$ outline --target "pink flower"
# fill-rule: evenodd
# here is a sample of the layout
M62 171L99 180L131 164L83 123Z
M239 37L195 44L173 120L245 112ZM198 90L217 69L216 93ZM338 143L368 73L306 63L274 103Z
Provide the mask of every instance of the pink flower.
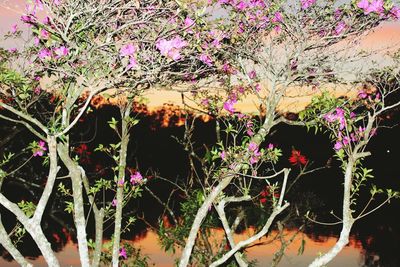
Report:
M118 186L122 186L120 187L124 186L124 181L125 183L124 179L122 179L118 180L118 184L117 182Z
M224 160L226 159L226 152L224 151L223 150L220 154L221 159Z
M327 122L331 123L335 121L337 117L335 117L337 116L331 113L328 113L323 116L323 117Z
M248 146L248 149L252 154L250 158L250 163L253 164L258 162L261 155L261 154L258 150L258 145L256 143L252 142L250 142Z
M346 28L347 26L345 22L341 21L340 21L335 28L335 33L336 35L340 35Z
M232 114L236 111L235 110L233 106L235 102L230 99L226 101L223 105L223 109L224 109L230 113Z
M115 207L117 206L117 200L114 198L111 203L112 206Z
M247 3L243 2L245 1L240 1L236 6L237 9L241 11L244 11L247 7Z
M383 5L383 0L373 0L370 4L365 10L365 14L368 14L372 12L376 12L378 14L382 14L384 10Z
M205 64L211 67L213 64L212 65L212 60L208 55L203 53L203 55L202 53L199 57L200 61L201 61Z
M50 35L48 31L44 29L43 28L40 32L40 37L43 39L48 39Z
M163 56L169 57L175 61L179 60L181 58L180 51L180 50L188 45L189 44L180 37L181 36L177 36L170 40L162 39L161 39L156 42L156 47L160 52Z
M56 48L54 51L56 55L56 59L57 58L63 57L68 55L69 51L69 49L64 46L59 46L61 47Z
M311 5L315 4L316 0L300 0L301 4L301 7L303 10L308 9Z
M246 132L249 136L253 136L254 134L254 133L252 129L247 129Z
M345 136L342 141L343 145L345 146L349 144L350 142L350 138L347 136Z
M204 106L209 106L209 99L206 98L201 100L201 104Z
M248 146L248 150L252 152L257 151L258 149L258 145L254 142L250 142Z
M249 160L250 164L254 164L258 162L259 158L254 156L251 156L250 158L250 162Z
M361 1L357 3L357 6L362 9L366 10L367 9L369 5L369 1L367 0L361 0Z
M217 48L221 48L222 47L219 39L215 39L212 41L212 45Z
M122 47L121 46L120 52L120 56L122 57L126 56L130 56L134 54L136 51L136 47L132 44L128 44L126 45Z
M38 86L34 89L34 93L37 95L39 95L41 91L41 87L39 86Z
M39 38L35 36L34 39L34 45L38 46L40 42L40 39Z
M195 24L194 19L193 21L190 17L186 17L184 21L184 25L186 29L187 28L186 32L187 31L189 33L193 33L193 30L189 29Z
M338 7L334 12L334 17L337 21L342 15L342 9L341 11Z
M41 141L38 142L37 146L33 148L33 155L34 157L39 156L43 156L44 152L48 150L47 149L45 145L45 142L41 140Z
M130 176L130 183L131 181L132 185L135 185L142 182L143 180L143 178L141 174L139 173L141 172L136 172Z
M13 24L11 27L11 33L14 34L16 33L18 29L18 25L17 24Z
M368 95L364 90L360 90L358 93L358 98L363 99L365 99Z
M340 150L343 146L341 142L339 141L337 141L334 146L335 151L336 150Z
M396 6L395 6L390 10L390 14L396 19L400 19L400 8Z
M11 53L16 53L17 52L17 48L10 48L7 50Z
M33 3L34 1L33 5L34 3L34 8L36 8L40 10L43 10L43 2L42 4L41 0L34 0Z
M271 21L276 23L277 22L281 22L283 21L283 17L281 13L280 12L276 12L274 15L274 16Z
M121 249L120 247L119 256L125 259L127 259L127 253L124 247L122 247Z
M270 150L272 150L274 147L275 146L271 143L269 143L267 148Z
M42 21L44 25L50 25L51 24L50 19L51 18L47 16L42 20L44 21Z
M255 79L257 75L255 70L253 70L249 72L248 75L250 79Z
M30 23L34 21L33 20L31 16L29 15L22 15L20 18L22 22L26 23Z
M253 123L250 119L247 123L246 121L246 127L247 131L246 131L249 136L253 136L254 134L252 127L253 127Z
M61 4L61 0L54 0L53 3L57 6Z
M131 56L129 59L129 65L127 66L127 70L134 68L136 68L138 65L137 61L135 57Z
M38 57L42 60L50 59L52 55L51 51L48 49L46 48L44 48L40 50L38 56Z

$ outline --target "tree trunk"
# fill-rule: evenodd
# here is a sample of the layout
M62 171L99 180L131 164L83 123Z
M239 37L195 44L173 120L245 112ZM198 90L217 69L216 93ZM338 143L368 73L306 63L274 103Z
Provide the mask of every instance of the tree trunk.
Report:
M129 126L127 120L129 117L131 109L130 110L131 105L129 104L123 109L121 109L121 117L122 122L121 131L121 145L119 153L119 164L117 185L116 200L115 225L113 238L112 261L113 267L118 267L119 265L120 239L121 231L122 214L124 194L125 174L126 168L126 164L127 152L129 141ZM119 184L122 180L122 185Z
M75 226L77 231L77 238L81 265L85 267L89 267L89 256L87 240L86 227L86 221L85 217L83 196L81 171L79 170L79 166L70 158L68 149L70 149L68 145L60 143L58 146L59 147L58 152L61 159L67 168L72 182L73 201L74 209L73 213L74 217Z
M330 262L349 242L349 237L352 226L354 222L352 215L350 204L351 204L351 192L352 178L354 165L354 161L352 157L350 157L347 163L344 180L344 185L343 208L343 224L339 239L333 247L326 253L320 257L316 258L308 267L316 267L323 266Z
M84 187L89 200L92 205L94 215L95 223L95 247L93 253L92 261L91 265L92 267L96 267L100 265L103 241L103 232L104 216L105 216L103 208L98 208L94 197L89 193L90 191L90 186L85 171L82 167L79 167L81 174L83 185Z

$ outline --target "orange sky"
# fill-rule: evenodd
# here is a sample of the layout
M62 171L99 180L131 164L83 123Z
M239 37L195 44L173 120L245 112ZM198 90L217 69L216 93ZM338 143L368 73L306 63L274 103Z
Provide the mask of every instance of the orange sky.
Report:
M395 46L400 47L400 21L398 22L394 22L386 23L377 28L373 33L366 37L362 43L362 47L367 50L375 50L384 48L390 46ZM7 32L14 23L22 26L22 24L19 20L20 15L24 13L25 3L27 1L21 0L0 0L0 34ZM172 91L162 90L149 90L145 95L148 101L147 106L148 104L149 109L158 109L165 103L171 103L178 106L182 106L180 93ZM285 98L282 102L279 109L283 112L289 111L292 112L298 112L311 101L311 91L308 91L308 96L304 96L296 98ZM244 102L235 105L235 108L243 112L252 112L256 111L257 102L255 98L248 97ZM15 41L11 41L6 44L8 48L10 47L19 45ZM335 95L341 95L346 94L346 89L337 91ZM380 60L379 55L376 55L378 61ZM303 90L302 95L304 95L304 87Z

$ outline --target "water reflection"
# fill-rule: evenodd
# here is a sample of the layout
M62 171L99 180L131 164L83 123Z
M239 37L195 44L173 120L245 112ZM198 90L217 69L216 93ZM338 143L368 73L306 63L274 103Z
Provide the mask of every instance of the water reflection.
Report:
M139 166L143 172L154 170L164 177L175 179L185 179L188 175L188 159L183 149L171 136L183 136L182 115L166 108L157 113L142 115L140 124L134 129L129 149L128 161L130 166ZM280 125L268 141L281 147L284 152L284 157L288 158L292 146L298 148L319 166L324 165L328 161L332 167L311 175L300 181L293 190L296 194L292 194L293 201L300 199L308 199L316 212L335 210L335 214L340 214L340 204L337 200L341 198L341 174L336 163L331 159L332 149L327 137L321 135L315 136L301 128L288 128ZM356 223L353 232L351 242L329 266L400 266L400 219L397 215L400 205L395 202ZM117 117L118 111L115 107L106 106L89 114L74 132L72 138L76 148L74 152L81 155L81 163L88 171L90 179L105 177L111 173L106 167L110 159L92 151L99 143L107 144L117 141L113 131L106 126L111 117ZM65 215L63 204L59 196L52 199L43 222L46 233L63 266L78 266L78 256L74 238L74 229L70 216ZM400 151L400 142L397 137L400 133L400 126L389 130L382 130L371 145L371 150L375 152L368 160L377 178L373 183L383 186L388 186L400 190L399 174L394 166L399 162L395 154L387 151ZM340 231L338 227L328 227L312 224L306 227L305 234L306 245L304 255L297 256L300 239L296 239L279 266L306 266L320 252L327 251L335 241L335 237ZM155 266L173 266L174 256L163 252L160 247L156 234L148 228L144 222L138 221L131 232L122 237L132 241L137 245L142 247L143 253L148 255ZM144 195L125 209L143 217L149 224L156 225L163 208L146 191ZM0 134L2 140L11 135L16 135L9 142L0 146L0 154L11 146L13 150L21 149L34 138L23 128L16 130L6 123L1 125ZM7 197L14 201L34 196L38 189L27 186L22 181L5 183ZM263 246L253 246L248 250L250 259L257 259L261 267L269 264L279 244L271 244ZM214 121L198 121L194 137L197 144L211 144L215 142L213 133ZM21 252L37 266L46 266L31 238L25 237L19 247ZM46 175L39 161L35 159L24 168L24 172L31 182L39 184ZM172 189L170 185L159 180L151 180L148 185L151 190L161 198L166 198ZM8 230L15 225L15 219L3 209L1 209L2 218ZM16 262L10 262L10 256L1 248L2 257L0 266L17 266ZM113 227L106 225L106 238L110 238ZM320 220L333 220L327 212ZM247 228L242 233L236 236L238 240L245 237ZM215 236L222 235L221 230L215 230ZM166 123L165 116L170 127L160 127ZM17 189L20 194L13 194ZM114 196L107 196L108 201ZM303 198L306 193L309 197Z

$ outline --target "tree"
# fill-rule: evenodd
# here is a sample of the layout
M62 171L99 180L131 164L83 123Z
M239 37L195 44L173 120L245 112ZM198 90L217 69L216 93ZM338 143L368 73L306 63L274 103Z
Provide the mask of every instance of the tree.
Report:
M72 194L62 185L60 191L73 196L68 208L72 212L76 228L81 264L98 266L102 255L103 224L105 216L113 216L115 224L111 260L114 266L118 266L121 253L120 240L123 206L127 197L137 194L144 181L139 169L132 173L128 184L126 160L130 131L138 121L130 115L134 99L150 87L184 85L187 91L194 91L208 113L219 118L222 110L243 122L216 129L218 137L223 129L227 134L228 142L213 150L213 157L203 166L208 175L201 194L204 198L198 204L179 265L187 267L201 226L213 205L224 228L230 249L218 255L210 265L215 266L223 264L233 255L240 266L247 266L246 261L240 252L252 242L269 231L273 221L290 206L285 197L289 169L274 169L280 151L274 148L262 149L262 145L272 128L279 123L302 124L306 123L289 121L275 111L290 87L301 86L318 87L322 84L347 84L363 80L372 70L366 69L356 73L350 64L368 59L370 54L356 51L359 39L386 19L399 18L399 9L387 1L364 1L339 4L334 1L317 4L315 0L287 1L237 1L225 0L201 2L159 1L155 0L137 1L110 0L100 1L55 1L35 1L21 20L29 26L32 40L26 42L26 49L1 51L0 75L2 119L25 126L39 140L31 144L32 153L38 157L48 153L49 173L42 195L36 205L31 202L18 206L0 193L1 204L14 214L35 241L49 265L60 266L43 232L32 227L39 224L55 183L60 167L66 170L71 181ZM113 166L114 178L112 184L102 181L90 185L84 166L72 157L71 132L85 113L94 97L107 91L111 97L123 99L119 103L121 114L120 119L113 119L109 124L120 137L121 142L108 146L99 146L98 150L111 154L115 162ZM232 202L239 203L254 198L253 180L268 180L283 175L283 182L271 184L267 190L272 196L271 212L260 231L247 240L236 244L231 235L236 226L230 226L225 206ZM261 105L260 124L235 111L234 105L243 94L254 94ZM363 151L370 136L371 126L359 143L348 152L348 158L341 158L348 170L345 174L345 192L349 192L351 178L357 159L364 156ZM87 235L85 202L91 205L96 223L96 239L91 260ZM107 214L96 193L101 188L116 191L115 212ZM3 244L22 265L30 265L10 243L4 228L0 227ZM294 161L304 172L307 161L298 151L293 153ZM337 109L330 129L340 128L345 115L338 115ZM330 109L325 108L312 114L313 123L321 122L321 116ZM345 197L344 214L346 225L350 207L348 193ZM390 107L378 108L367 125L373 124L378 115ZM203 86L217 83L223 88L224 94ZM55 95L54 103L43 105L45 96ZM11 36L18 37L18 29L12 29ZM40 12L46 13L43 21L39 19ZM239 221L243 215L235 214ZM109 209L113 203L106 203Z
M269 23L267 27L262 29L260 35L249 35L249 45L236 52L236 62L239 67L238 80L244 82L253 89L253 93L257 95L264 117L257 131L248 138L247 149L233 152L234 163L228 166L222 165L221 169L214 172L213 181L217 181L207 194L194 219L179 265L183 267L188 265L197 234L208 213L208 207L231 197L224 195L223 191L237 179L239 184L247 175L258 176L250 173L250 166L258 161L253 159L260 154L259 147L266 138L272 127L282 122L293 123L276 113L278 105L291 86L301 86L318 87L322 84L332 83L353 85L357 81L361 81L372 69L365 69L361 72L350 68L350 63L368 59L369 54L356 49L362 36L374 28L386 18L393 17L398 18L398 9L388 2L384 5L383 1L364 1L347 3L340 5L335 2L317 3L313 1L301 1L297 3L282 2L270 4L267 9L263 1L250 2L220 1L230 12L231 23L240 25L241 34L246 35L246 29L253 30L259 17L268 18ZM236 252L250 243L240 242L211 266L216 266L223 263ZM234 114L233 104L237 101L236 96L237 92L232 89L222 107L231 114ZM272 220L287 207L289 203L283 204L283 198L286 182L285 178L282 184L281 198L270 218ZM267 82L266 93L259 93L259 85L254 82L254 77ZM354 165L353 161L346 165L350 168L345 176L348 186ZM349 202L344 209L344 218L349 212ZM355 152L363 149L366 144L362 142ZM249 198L248 193L244 188L240 187L244 193L244 198ZM267 231L271 222L267 221L265 225ZM312 115L316 118L321 115L317 113ZM230 81L228 81L228 88L232 88ZM271 171L270 176L278 174ZM225 229L227 236L231 232ZM260 177L270 177L265 174ZM235 149L237 144L232 144ZM260 11L261 6L265 7Z
M99 265L102 239L102 229L104 210L96 205L97 201L90 188L84 169L71 156L70 132L85 113L94 96L112 88L111 95L124 97L128 100L121 107L122 118L121 141L119 153L119 168L114 182L117 189L114 244L113 249L113 265L118 267L119 245L123 192L125 178L126 168L126 150L129 138L129 130L135 121L130 118L132 99L148 88L156 86L169 86L176 83L200 79L219 72L216 65L226 57L223 48L230 45L229 38L216 33L223 24L212 24L208 13L194 5L189 5L174 1L151 1L104 1L99 5L97 1L35 1L28 9L28 13L20 19L30 27L33 45L29 40L26 49L20 51L13 49L2 53L1 77L2 95L1 108L7 111L3 119L24 125L42 141L37 143L35 149L43 151L49 149L50 173L43 196L36 209L39 215L33 217L38 224L53 188L58 168L58 157L67 169L71 179L73 200L71 208L75 222L81 262L84 267L90 265L86 228L83 187L89 200L93 205L94 216L96 220L96 243L92 265ZM29 228L30 222L12 202L5 202L8 209L18 217L38 244L44 256L50 265L59 266L44 236L34 237L35 232ZM38 114L40 100L48 93L57 94L57 101L43 114ZM216 41L212 47L201 47L199 40ZM44 20L39 20L39 11L45 14ZM15 27L12 32L20 34Z

